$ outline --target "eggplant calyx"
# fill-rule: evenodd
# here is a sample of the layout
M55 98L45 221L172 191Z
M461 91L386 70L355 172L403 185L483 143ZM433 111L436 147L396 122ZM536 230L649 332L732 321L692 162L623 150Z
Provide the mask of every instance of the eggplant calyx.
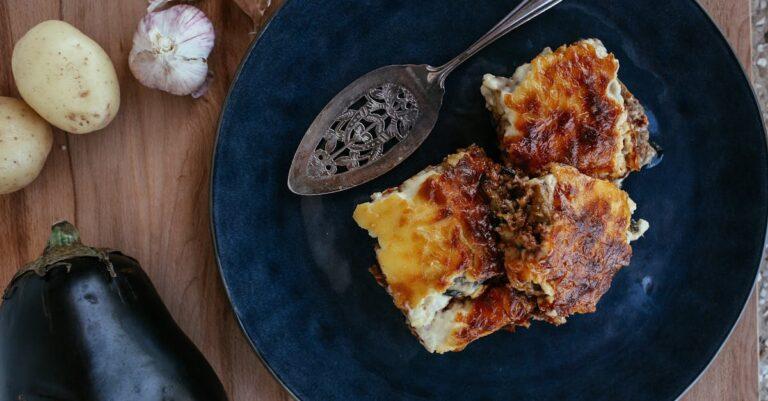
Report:
M82 244L78 230L70 223L66 221L61 221L52 226L51 233L43 253L39 258L23 266L13 277L6 291L11 288L16 280L29 272L33 272L41 277L46 276L49 271L55 267L64 266L69 272L71 265L68 260L80 257L88 257L95 258L104 263L105 267L112 278L116 277L115 270L109 258L110 250L106 249L89 247Z

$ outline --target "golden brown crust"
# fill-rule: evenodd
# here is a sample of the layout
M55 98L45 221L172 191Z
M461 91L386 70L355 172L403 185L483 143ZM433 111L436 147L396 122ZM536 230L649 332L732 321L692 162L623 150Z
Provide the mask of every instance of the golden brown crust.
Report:
M519 292L509 288L505 283L489 287L479 298L463 301L472 303L469 312L460 316L457 320L463 323L464 327L454 334L452 341L455 346L454 351L459 351L466 347L469 343L503 328L513 329L518 326L528 327L536 303L529 297Z
M530 174L538 175L548 163L555 162L567 164L590 176L606 179L620 179L630 172L638 170L650 160L649 154L653 151L648 144L646 136L634 134L642 132L642 128L636 130L631 127L632 123L647 127L647 119L641 107L634 107L635 115L628 120L628 114L610 85L617 85L618 62L612 54L599 55L592 41L581 41L569 46L562 46L554 52L540 55L531 62L530 71L524 80L510 93L503 97L504 106L515 114L514 129L516 133L501 132L501 148L507 163ZM622 98L631 100L640 105L624 87Z
M590 178L580 174L570 167L560 166L551 170L558 180L554 196L554 214L550 233L547 237L549 253L539 266L545 270L545 278L555 289L555 298L538 303L544 312L551 311L563 317L576 313L594 312L598 301L609 288L614 275L620 268L629 264L632 251L627 239L627 232L632 218L627 194L609 182Z
M499 225L504 243L505 265L508 279L513 287L538 298L537 317L559 325L570 314L594 312L597 302L608 289L615 273L629 262L632 252L626 235L632 218L628 195L610 182L592 178L580 173L573 167L553 163L544 169L556 179L551 204L546 216L532 217L531 208L542 201L534 199L529 180L516 178L509 181L508 187L522 187L527 194L503 205L497 214L503 222Z
M481 189L481 184L490 173L497 168L496 164L488 158L482 148L473 145L456 153L462 155L454 164L447 160L442 163L443 170L442 174L432 176L425 181L418 192L418 196L440 207L440 218L454 217L468 235L463 238L457 235L451 236L451 244L454 249L466 248L472 252L462 252L462 256L469 262L465 266L468 277L478 281L484 281L501 273L500 253L492 224L492 214L484 193Z
M400 188L386 191L374 201L358 205L353 216L357 223L378 238L377 258L381 277L386 278L387 288L397 306L406 312L415 308L428 296L445 293L454 283L455 278L460 277L466 281L481 283L490 278L503 274L500 252L491 223L491 212L480 186L488 171L497 167L478 146L472 146L448 157L440 166L426 169L429 174L422 182L406 182ZM415 192L412 197L405 196L402 192ZM419 187L404 189L408 185Z
M618 63L613 56L599 58L593 47L584 45L573 45L558 49L554 54L537 57L532 63L529 78L512 95L505 98L505 105L517 113L516 128L523 135L513 136L505 135L502 139L502 146L510 163L530 172L538 172L547 164L554 161L576 166L580 171L593 176L604 177L613 174L613 159L621 138L615 128L622 111L621 106L614 100L607 97L608 84L617 75Z

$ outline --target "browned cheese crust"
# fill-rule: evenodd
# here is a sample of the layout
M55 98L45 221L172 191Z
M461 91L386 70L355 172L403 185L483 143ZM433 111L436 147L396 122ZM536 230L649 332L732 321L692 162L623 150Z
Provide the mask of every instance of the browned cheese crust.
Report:
M555 162L567 164L590 176L607 179L621 179L631 171L637 171L652 158L654 152L647 142L647 120L641 106L625 87L622 92L624 100L632 105L633 115L629 118L623 106L614 98L609 95L609 84L616 79L619 63L611 53L604 57L599 57L594 47L582 41L570 46L564 46L549 54L543 54L532 60L530 74L512 93L504 97L504 106L516 113L515 127L519 135L500 135L501 147L507 163L530 174L538 175L548 163ZM625 118L630 127L623 123Z
M468 234L466 238L461 238L456 230L451 237L450 248L460 251L462 261L456 268L466 269L468 276L478 281L484 281L501 273L502 269L499 260L500 251L498 247L492 222L492 213L481 187L481 183L489 173L497 168L496 164L488 158L482 148L472 144L469 148L456 152L462 156L452 165L453 160L447 160L442 163L443 173L428 178L420 188L417 196L439 207L438 220L453 216L461 226L463 232Z
M489 287L480 297L456 302L465 302L471 305L468 313L460 315L457 320L463 324L461 329L454 335L453 342L455 348L451 351L459 351L465 348L471 342L504 328L508 328L513 331L517 326L528 327L535 307L535 300L509 287L505 283Z
M509 176L494 187L490 181L486 186L492 198L492 204L501 222L499 230L505 253L505 266L510 285L538 299L537 317L559 325L571 314L594 312L598 301L609 288L614 275L620 268L629 264L632 251L627 236L632 212L628 195L610 182L589 177L568 166L553 163L544 170L556 180L550 205L528 179Z
M497 167L478 146L472 146L447 157L441 165L428 168L399 187L387 190L373 201L356 206L354 217L357 223L378 239L377 259L379 264L379 281L385 280L396 305L407 312L416 308L430 295L446 293L460 275L464 281L481 283L490 278L503 274L500 252L492 225L492 214L480 186L488 171Z

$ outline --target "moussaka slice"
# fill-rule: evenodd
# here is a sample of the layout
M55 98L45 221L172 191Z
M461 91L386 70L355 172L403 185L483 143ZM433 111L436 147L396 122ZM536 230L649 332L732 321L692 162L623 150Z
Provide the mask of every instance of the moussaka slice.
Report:
M596 39L586 39L553 51L547 48L529 63L518 67L511 78L484 75L481 91L493 116L499 133L501 150L506 163L533 175L539 175L544 167L552 161L577 167L582 173L598 178L613 180L624 178L629 172L639 170L653 159L656 153L648 138L648 120L640 103L618 79L619 61Z
M468 317L466 301L451 303L459 299L475 299L483 294L485 281L503 274L503 268L492 223L492 214L480 184L491 170L498 168L480 148L473 146L447 157L441 165L427 168L398 187L372 196L372 201L357 206L353 216L358 225L367 230L378 242L376 253L379 274L378 279L392 297L396 306L403 311L410 326L429 350L441 352L459 347L461 342L445 337L445 327L456 324L459 315ZM432 333L431 330L442 330L443 334Z
M537 310L535 317L556 324L564 323L566 317L573 314L595 312L597 302L609 288L613 278L620 268L629 264L632 252L630 242L640 237L649 226L644 220L632 221L635 205L628 195L611 182L590 177L579 172L575 168L561 164L551 164L543 168L544 174L537 178L527 178L508 173L496 180L488 180L484 184L491 199L491 206L499 220L500 243L504 253L504 264L510 286L537 299Z

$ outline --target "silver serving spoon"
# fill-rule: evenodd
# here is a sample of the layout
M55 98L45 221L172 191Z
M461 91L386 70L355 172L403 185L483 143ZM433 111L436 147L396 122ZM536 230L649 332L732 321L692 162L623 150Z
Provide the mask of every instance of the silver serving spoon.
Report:
M524 0L487 33L465 51L444 65L437 67L426 65L395 65L379 68L357 79L333 98L315 119L304 136L294 156L288 178L288 189L299 195L316 195L337 192L365 183L389 171L413 153L425 140L435 125L442 103L445 79L455 68L492 42L556 5L563 0Z

